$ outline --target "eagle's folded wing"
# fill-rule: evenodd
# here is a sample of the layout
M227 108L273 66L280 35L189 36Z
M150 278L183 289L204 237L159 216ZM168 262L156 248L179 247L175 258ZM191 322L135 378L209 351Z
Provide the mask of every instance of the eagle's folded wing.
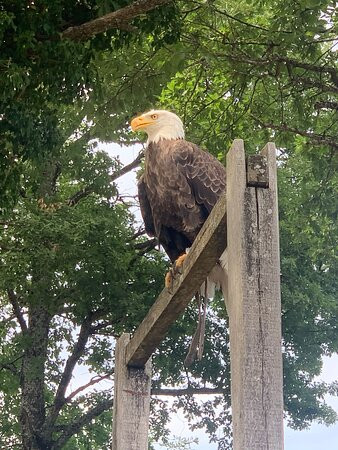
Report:
M226 185L226 171L222 164L208 152L204 151L194 144L187 141L177 141L177 151L174 152L173 156L180 172L184 174L188 183L191 188L196 202L205 208L209 214L220 196L225 191Z

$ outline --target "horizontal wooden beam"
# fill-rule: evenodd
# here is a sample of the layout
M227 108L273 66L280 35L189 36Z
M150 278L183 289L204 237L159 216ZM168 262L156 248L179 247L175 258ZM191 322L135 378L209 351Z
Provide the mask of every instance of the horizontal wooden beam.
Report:
M130 367L143 367L153 352L160 344L172 323L180 316L217 262L226 247L227 242L226 231L226 194L224 193L216 204L195 240L184 263L182 274L175 279L171 292L165 288L161 293L138 328L127 346L126 353L126 364Z

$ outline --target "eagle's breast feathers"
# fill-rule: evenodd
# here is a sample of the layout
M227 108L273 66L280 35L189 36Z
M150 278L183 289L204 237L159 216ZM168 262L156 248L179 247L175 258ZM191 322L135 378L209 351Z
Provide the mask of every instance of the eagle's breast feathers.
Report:
M172 260L192 244L204 222L226 186L225 169L217 159L194 144L183 139L161 139L158 143L150 142L146 151L145 171L139 182L139 196L141 211L147 232L151 235L155 235L163 246ZM176 251L167 249L170 240L170 246L176 246Z

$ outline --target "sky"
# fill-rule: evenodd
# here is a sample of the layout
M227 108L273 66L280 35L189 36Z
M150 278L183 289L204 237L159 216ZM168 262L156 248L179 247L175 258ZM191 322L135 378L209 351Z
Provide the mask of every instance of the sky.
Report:
M338 423L330 427L320 424L313 424L308 430L297 431L290 429L285 422L284 434L285 432L285 450L338 450ZM191 445L191 450L217 450L217 444L213 444L209 443L208 436L202 431L194 432L190 432L187 422L183 415L178 413L171 418L170 429L173 435L183 438L198 438L199 443ZM134 160L141 149L141 145L136 145L128 147L121 147L115 144L104 145L100 144L99 148L108 152L111 156L118 157L123 165L128 164ZM331 382L338 379L338 355L331 358L325 357L323 360L323 370L317 381ZM134 171L125 175L118 180L118 184L120 195L135 195L137 192L136 172ZM338 412L338 397L326 396L325 401ZM135 211L136 220L141 220L140 213ZM157 445L155 450L165 450L165 447Z

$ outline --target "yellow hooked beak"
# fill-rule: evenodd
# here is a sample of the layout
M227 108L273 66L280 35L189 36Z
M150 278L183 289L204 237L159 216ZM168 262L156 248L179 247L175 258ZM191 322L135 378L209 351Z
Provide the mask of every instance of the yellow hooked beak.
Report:
M141 116L140 116L133 119L130 124L133 131L136 131L145 127L148 125L152 124L154 121L150 119L152 118Z

